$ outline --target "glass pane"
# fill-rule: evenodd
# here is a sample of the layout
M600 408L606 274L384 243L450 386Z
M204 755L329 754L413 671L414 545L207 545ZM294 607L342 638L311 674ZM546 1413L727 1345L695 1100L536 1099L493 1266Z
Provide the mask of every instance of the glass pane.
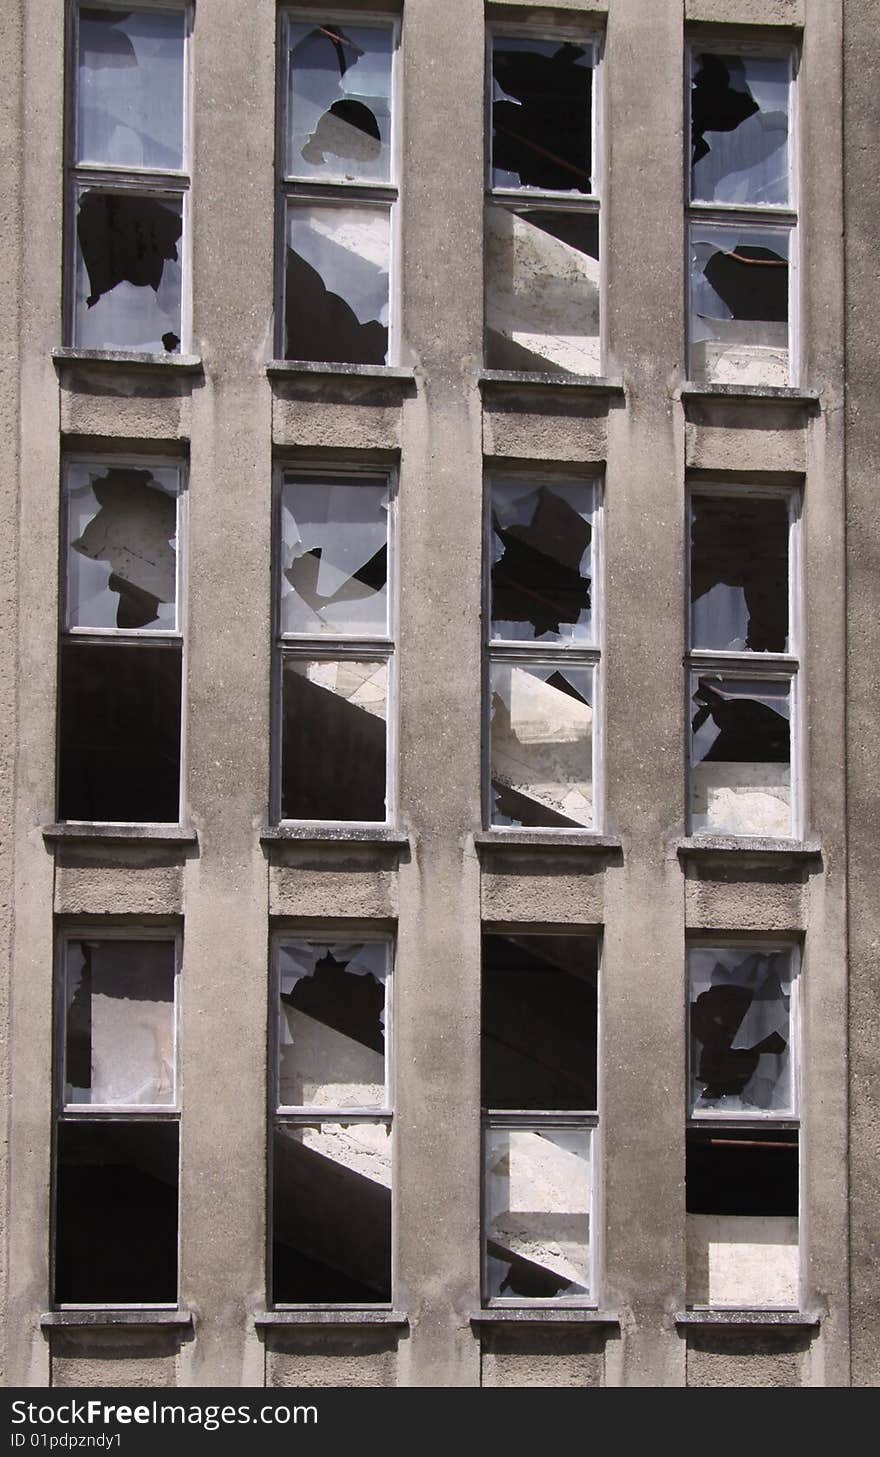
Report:
M592 193L591 170L592 127L591 120L593 51L589 43L499 36L492 43L492 186Z
M490 666L491 726L492 821L493 825L574 827L592 824L593 669L588 667L533 666L494 661Z
M600 374L600 279L598 214L521 210L492 206L486 209L487 240L486 355L489 368L544 372L548 369L582 375Z
M112 193L93 190L80 191L76 227L77 235L74 345L83 348L135 350L158 353L180 350L181 313L181 268L178 250L182 232L182 201L130 193Z
M786 681L750 680L713 675L692 676L692 703L697 706L692 718L691 829L721 833L779 837L791 836L791 785L790 684Z
M386 732L388 665L386 661L308 660L285 657L282 670L282 819L385 822L386 816Z
M487 1223L486 1238L486 1280L488 1297L539 1299L590 1295L591 1130L587 1129L557 1129L544 1126L540 1129L489 1128L485 1134Z
M286 357L292 359L372 364L384 364L388 355L390 215L386 206L291 205L288 210L285 297Z
M282 495L281 631L288 633L383 636L388 632L388 597L387 593L389 485L384 481L359 481L343 478L311 481L286 477Z
M272 1189L272 1282L274 1303L325 1302L363 1304L391 1302L391 1130L387 1124L336 1122L301 1126L279 1124L275 1129Z
M691 101L692 125L692 197L698 201L744 205L787 205L789 198L788 112L789 108L789 63L787 58L743 57L705 53L694 56Z
M764 1112L776 1115L794 1112L791 1049L791 957L789 951L742 948L702 947L689 951L690 1005L690 1106L693 1114L724 1112L742 1114Z
M181 710L181 648L116 641L100 645L73 640L62 642L59 713L59 815L61 819L118 822L179 822L179 805Z
M391 172L391 84L393 33L390 26L341 25L330 20L324 23L290 23L287 175L341 181L390 181Z
M278 1106L348 1109L385 1108L385 1022L389 948L386 942L288 942L279 948Z
M125 1106L174 1104L174 999L175 947L172 941L113 941L76 940L66 943L66 972L65 1103Z
M691 643L697 649L742 652L789 652L789 524L788 501L781 498L694 496L691 505Z
M123 169L138 168L166 171L183 169L183 124L185 11L181 10L145 10L107 11L82 7L79 12L79 37L77 79L77 160Z
M101 465L97 462L69 464L66 475L67 542L67 583L66 622L67 628L176 630L177 511L178 473L175 469Z
M488 934L483 937L482 982L482 1104L488 1109L593 1110L597 1105L597 985L598 945L593 937Z
M589 644L593 637L592 604L593 565L591 520L593 496L591 485L558 483L539 485L523 480L496 480L491 486L492 541L491 593L492 603L491 634L495 639Z
M789 255L790 233L788 229L763 229L746 226L692 224L690 232L691 249L690 371L695 380L720 383L787 385L789 381Z
M59 1123L57 1134L57 1172L55 1246L55 1301L60 1304L177 1304L178 1190L178 1123L139 1120L80 1120Z

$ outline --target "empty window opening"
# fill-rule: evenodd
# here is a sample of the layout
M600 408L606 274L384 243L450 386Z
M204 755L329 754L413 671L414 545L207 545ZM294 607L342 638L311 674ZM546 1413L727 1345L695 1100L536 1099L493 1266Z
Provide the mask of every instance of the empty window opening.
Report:
M497 661L491 665L491 773L494 823L522 826L575 827L593 824L592 764L593 760L593 669L551 664L530 667Z
M575 374L598 374L600 365L599 311L600 307L599 214L488 206L486 215L487 235L487 298L486 303L487 363L490 368L543 372L549 368Z
M789 626L789 553L790 515L787 501L783 498L693 496L691 506L691 639L693 648L718 651L787 653L790 649Z

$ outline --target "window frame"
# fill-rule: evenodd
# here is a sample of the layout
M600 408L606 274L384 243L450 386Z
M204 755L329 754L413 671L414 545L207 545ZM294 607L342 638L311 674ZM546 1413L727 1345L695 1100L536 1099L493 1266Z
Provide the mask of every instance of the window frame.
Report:
M292 205L299 203L314 206L384 206L388 213L389 270L388 277L388 336L385 365L365 366L344 361L328 362L325 367L331 371L340 364L346 372L396 367L401 351L402 250L400 211L402 132L400 117L403 90L400 59L402 23L400 15L378 9L350 10L343 4L339 10L296 9L287 4L279 6L277 18L275 212L274 346L276 359L290 365L320 363L286 356L286 255L288 220ZM291 23L325 23L331 18L344 24L391 31L391 53L389 181L324 181L313 176L298 176L288 169L289 34Z
M396 465L363 465L350 461L311 463L310 460L277 461L273 474L272 657L270 809L272 824L282 827L336 827L380 832L396 826L398 811L398 555L397 526L398 470ZM283 670L286 659L305 661L384 661L387 667L385 770L385 816L383 820L288 818L282 817L283 743ZM347 477L356 482L386 483L388 492L387 543L387 634L356 635L285 633L281 625L281 587L283 572L283 550L282 517L284 486L288 477L316 482L325 479L329 482Z
M765 838L779 841L804 839L806 820L806 771L803 693L803 632L804 628L802 550L803 487L799 485L756 485L722 481L716 476L710 480L688 479L685 492L686 686L685 712L686 758L686 822L690 836L723 836L727 838ZM789 832L785 835L766 835L759 831L735 831L693 827L694 760L693 755L693 677L713 673L731 679L764 680L770 683L788 681L790 697L790 803ZM788 583L789 647L788 652L736 651L695 648L692 638L692 503L696 496L728 501L734 509L738 499L786 500L788 509Z
M533 471L487 464L484 471L483 502L483 560L482 613L485 624L482 675L482 799L484 828L494 834L564 837L602 833L605 820L604 711L603 665L605 654L604 573L604 479L600 469L575 465L567 472L539 468ZM559 664L592 669L593 681L591 764L593 805L591 825L552 826L510 826L493 823L492 764L491 669L496 662L541 667L559 657ZM592 532L593 573L591 586L592 641L576 648L567 644L498 639L492 636L492 611L493 524L492 519L493 483L514 479L536 486L588 486L591 490L590 520Z
M65 196L63 240L62 334L65 344L77 350L92 349L76 339L76 287L78 252L76 213L80 190L115 193L131 192L158 201L180 202L182 230L177 250L181 281L179 346L160 357L179 360L192 349L192 239L191 194L193 142L193 57L192 42L195 13L194 0L102 0L68 0L65 31ZM182 169L120 168L77 160L79 21L81 8L122 12L153 10L178 13L184 16L181 153ZM149 358L154 352L136 346L105 343L97 347L99 353L137 353Z
M737 31L730 37L713 34L705 39L698 34L689 34L685 49L684 88L684 124L685 162L683 180L685 221L684 236L685 264L685 341L686 379L698 386L692 366L691 319L692 313L691 230L694 225L735 224L750 227L786 228L789 237L788 330L788 367L785 388L801 387L802 369L800 338L800 140L798 78L801 56L797 41L783 39L750 39ZM696 56L703 53L737 56L746 59L782 59L788 61L788 106L789 198L787 204L742 204L699 201L692 198L692 85ZM761 383L752 388L774 390L779 386Z

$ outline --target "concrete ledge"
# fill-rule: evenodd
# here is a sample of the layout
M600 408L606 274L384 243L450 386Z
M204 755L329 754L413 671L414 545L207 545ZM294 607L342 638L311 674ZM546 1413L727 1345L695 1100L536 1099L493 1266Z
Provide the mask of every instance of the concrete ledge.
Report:
M339 1327L343 1328L380 1326L389 1327L408 1328L409 1322L407 1315L399 1310L380 1308L328 1308L296 1308L257 1312L254 1317L254 1323L257 1328L269 1329L294 1326L299 1327Z
M203 362L199 356L170 353L159 354L135 351L98 350L61 347L52 349L52 357L59 368L69 363L83 363L116 368L121 366L128 367L169 370L173 372L190 374L203 372Z
M271 360L266 366L266 372L269 378L302 375L376 378L388 381L413 384L415 380L414 370L407 368L383 365L373 365L312 361L282 360Z
M817 406L821 397L817 390L778 386L685 383L679 392L683 400L716 400L721 399L740 400L747 399L770 404L788 403L796 407Z
M561 850L573 848L587 850L606 855L622 852L622 843L619 838L586 831L568 830L516 830L506 831L498 829L479 832L474 835L474 843L479 848L523 848Z
M109 842L132 844L147 843L153 845L198 845L198 837L195 830L187 826L168 824L128 824L73 822L62 822L44 826L42 832L44 840L50 843L60 842L71 843Z
M294 842L302 844L350 843L401 846L409 845L409 838L406 833L391 827L380 826L372 827L353 827L342 825L277 825L263 828L260 833L260 843Z
M516 388L523 386L528 387L575 388L588 394L625 396L623 380L599 376L581 376L568 373L551 371L545 372L494 370L482 370L479 380L481 386L505 385Z
M45 1312L39 1318L41 1328L69 1328L170 1327L189 1329L194 1327L194 1318L191 1311L175 1308L120 1308L109 1309L74 1309Z
M777 863L784 861L795 863L822 859L821 845L817 842L807 842L795 840L753 836L731 836L707 834L697 834L689 837L683 837L673 842L677 854L683 859L693 859L718 857L742 859L769 859Z
M619 1327L621 1321L616 1313L593 1308L575 1307L570 1308L554 1307L493 1307L485 1308L471 1314L469 1320L472 1325L513 1324L571 1324Z
M718 1309L687 1310L675 1313L676 1326L727 1327L745 1328L754 1327L779 1327L818 1328L820 1324L819 1314L793 1310L775 1309Z

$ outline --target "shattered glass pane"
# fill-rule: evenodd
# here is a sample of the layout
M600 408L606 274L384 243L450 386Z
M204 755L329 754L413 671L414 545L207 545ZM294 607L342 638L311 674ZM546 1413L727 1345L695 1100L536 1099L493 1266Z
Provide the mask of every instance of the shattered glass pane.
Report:
M787 385L789 381L789 264L790 230L783 228L761 228L745 225L693 223L690 230L691 254L690 366L693 379L715 383Z
M82 348L126 349L157 353L179 351L181 324L181 269L178 246L183 227L182 200L127 192L109 192L90 189L79 192L76 228L77 233L74 344Z
M592 193L592 122L591 118L593 47L568 40L496 37L492 46L492 187Z
M317 361L376 364L386 363L388 345L390 218L388 206L356 206L292 204L288 207L285 297L286 358Z
M277 1124L275 1131L272 1188L273 1221L272 1292L274 1303L323 1302L365 1304L391 1301L391 1128L385 1123L354 1122L328 1122L310 1125Z
M779 1115L794 1112L791 1052L791 959L789 951L726 947L692 948L689 954L690 1000L690 1103L692 1115L725 1113L748 1114L761 1112Z
M694 56L691 101L692 129L692 199L703 202L745 205L786 205L789 200L789 61L783 57L743 57L705 53Z
M59 1304L176 1304L178 1245L178 1157L179 1127L176 1121L155 1122L141 1116L136 1119L80 1119L58 1123L55 1240L55 1301Z
M597 992L598 946L594 937L486 934L483 938L482 977L482 1103L487 1109L592 1110L597 1107Z
M388 944L384 942L328 942L296 941L279 947L278 1106L335 1109L380 1109L385 1107L385 1027Z
M117 629L148 629L172 632L176 629L177 517L178 472L173 468L141 468L74 462L68 466L66 490L67 528L67 573L66 624L68 628Z
M740 652L789 652L789 593L788 589L789 525L788 502L783 498L725 497L693 496L691 504L691 644L695 649Z
M497 661L490 665L491 729L492 825L518 826L581 827L593 824L592 762L593 714L593 668L565 665L526 665Z
M550 211L543 209L514 209L493 205L486 209L487 286L486 307L486 354L488 368L543 372L549 369L581 375L597 375L600 371L600 298L599 219L597 213Z
M591 1130L542 1127L531 1129L490 1127L485 1134L487 1226L486 1233L486 1291L488 1298L549 1299L590 1295L590 1213L592 1184Z
M69 639L61 643L59 711L58 814L61 819L107 822L179 822L182 657L180 647L118 641L96 644Z
M389 487L386 481L356 481L349 478L306 480L287 476L284 482L281 507L282 519L281 630L286 633L380 636L388 632L388 533Z
M66 943L66 986L65 1104L128 1106L174 1104L174 1003L175 949L172 941L78 940Z
M494 480L491 490L492 536L491 596L492 600L491 636L495 639L534 642L590 643L593 637L592 604L592 523L593 491L588 483L533 484L526 480Z
M391 84L393 33L391 26L342 25L329 21L325 23L290 23L287 175L345 182L388 182L391 176Z
M283 819L384 822L386 818L386 731L388 664L383 660L307 660L285 656L282 671L282 760L281 813Z
M692 701L696 708L692 716L691 825L694 831L778 837L791 836L791 707L789 682L695 674L692 678Z
M182 170L183 159L184 42L186 19L183 9L110 11L82 7L79 11L79 41L76 85L77 97L77 161L124 169L139 168L163 171Z

